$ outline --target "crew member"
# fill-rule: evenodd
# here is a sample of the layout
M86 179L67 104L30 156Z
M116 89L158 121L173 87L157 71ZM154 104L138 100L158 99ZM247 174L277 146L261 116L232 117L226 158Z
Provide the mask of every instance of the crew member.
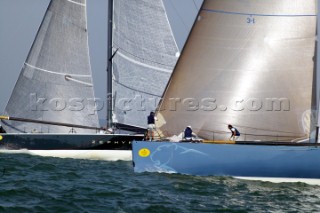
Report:
M231 132L231 136L229 140L231 140L235 141L239 138L240 134L240 133L236 128L229 124L228 127L228 128Z
M191 126L187 126L184 131L184 139L187 140L192 140L193 134Z
M155 120L157 120L156 116L155 118L155 114L154 112L150 112L150 114L147 118L148 126L148 137L150 141L153 140L154 140L154 131L156 131Z

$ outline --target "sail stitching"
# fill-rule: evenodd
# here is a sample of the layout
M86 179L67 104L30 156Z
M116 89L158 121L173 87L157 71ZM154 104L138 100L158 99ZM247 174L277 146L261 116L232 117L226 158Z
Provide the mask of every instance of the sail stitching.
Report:
M251 13L247 13L235 12L219 10L205 9L204 7L203 11L216 13L220 13L236 15L255 16L265 16L282 17L314 17L318 15L314 14L267 14Z
M131 62L135 64L137 64L147 68L152 68L150 69L156 70L167 73L171 73L173 71L166 69L157 67L146 64L133 59L129 57L118 51L117 55L118 55Z
M23 63L26 65L30 67L39 71L47 72L47 73L66 76L69 75L69 76L82 77L89 78L92 76L88 75L83 75L75 74L61 73L53 71L47 70L37 67L34 66L27 63Z
M87 5L82 3L81 3L73 1L74 0L66 0L71 3L72 3L85 7Z

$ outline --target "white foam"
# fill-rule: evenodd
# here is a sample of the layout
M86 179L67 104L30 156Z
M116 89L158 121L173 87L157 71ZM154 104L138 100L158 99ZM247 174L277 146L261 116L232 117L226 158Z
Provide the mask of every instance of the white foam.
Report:
M78 159L102 160L109 161L115 161L119 160L126 161L131 161L132 159L132 154L131 150L25 150L27 149L19 150L8 150L2 149L1 148L0 153L15 154L27 154L45 157L71 158Z
M289 183L300 182L305 183L311 185L320 185L320 179L306 178L278 178L260 177L234 177L234 178L246 180L247 180L266 181L274 183Z

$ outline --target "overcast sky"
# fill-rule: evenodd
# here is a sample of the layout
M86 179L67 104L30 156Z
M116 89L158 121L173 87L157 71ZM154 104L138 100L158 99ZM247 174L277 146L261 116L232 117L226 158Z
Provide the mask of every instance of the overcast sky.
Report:
M0 72L1 76L0 89L0 113L3 112L20 73L22 66L26 59L28 53L49 3L49 0L0 0ZM106 63L107 41L107 10L108 0L87 0L89 43L95 93L97 98L105 99L106 89ZM182 48L184 43L202 0L164 0L168 14L179 48ZM105 115L104 112L99 114L102 119Z

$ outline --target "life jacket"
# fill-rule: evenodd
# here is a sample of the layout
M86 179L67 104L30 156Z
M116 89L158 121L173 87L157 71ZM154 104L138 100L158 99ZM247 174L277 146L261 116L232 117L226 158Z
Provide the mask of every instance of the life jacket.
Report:
M192 136L192 129L188 127L187 127L184 132L184 137L187 138L191 138Z
M235 136L240 136L240 132L235 128L233 127L235 131Z

